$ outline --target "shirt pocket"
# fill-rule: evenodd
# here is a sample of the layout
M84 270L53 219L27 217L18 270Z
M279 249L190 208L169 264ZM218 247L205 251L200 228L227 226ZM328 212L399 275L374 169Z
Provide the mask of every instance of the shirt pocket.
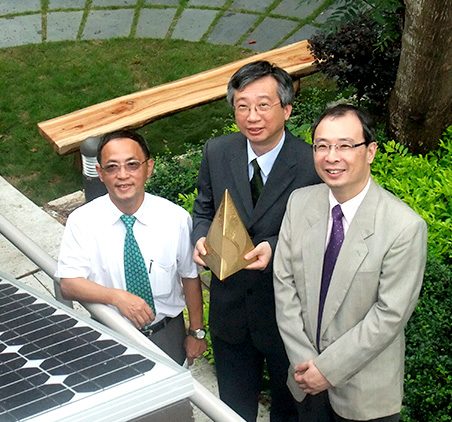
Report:
M170 296L173 289L173 284L176 279L177 281L176 264L169 265L155 261L151 261L150 272L149 276L151 284L153 295L156 298L162 298Z

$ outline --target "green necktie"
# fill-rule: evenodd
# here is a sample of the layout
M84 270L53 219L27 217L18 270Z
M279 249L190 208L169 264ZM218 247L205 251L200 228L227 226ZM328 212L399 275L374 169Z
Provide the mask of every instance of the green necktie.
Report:
M136 220L135 216L122 215L121 218L126 227L127 231L125 238L124 249L124 268L127 291L145 300L152 309L155 316L156 314L148 270L134 235L133 232L133 226Z
M257 159L253 159L251 162L252 166L253 166L254 172L253 176L250 182L251 192L252 196L253 204L255 207L263 188L263 182L261 174L261 170L257 161Z

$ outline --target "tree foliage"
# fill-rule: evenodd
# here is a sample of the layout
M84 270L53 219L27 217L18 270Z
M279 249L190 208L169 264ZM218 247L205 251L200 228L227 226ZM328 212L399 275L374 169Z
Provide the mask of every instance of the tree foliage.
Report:
M385 47L383 49L383 39L382 28L367 12L353 16L349 22L340 26L336 33L324 31L313 35L309 40L311 50L315 58L317 67L329 77L336 80L340 88L352 86L356 89L359 100L365 96L379 103L385 103L388 99L396 79L398 62L400 54L400 38L394 39L384 38Z
M339 5L326 23L326 29L328 33L336 32L341 26L353 21L359 16L365 14L380 27L376 44L381 48L386 48L393 42L401 38L403 27L404 1L400 0L341 0Z

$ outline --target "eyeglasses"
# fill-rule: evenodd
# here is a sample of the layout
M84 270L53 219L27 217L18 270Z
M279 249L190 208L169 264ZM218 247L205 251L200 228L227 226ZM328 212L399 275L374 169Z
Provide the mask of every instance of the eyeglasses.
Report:
M265 102L257 104L257 105L252 107L245 104L238 104L240 105L234 107L234 109L237 114L244 115L249 114L253 107L255 111L260 114L265 114L269 112L273 107L279 104L281 104L280 100L279 102L272 104L265 103Z
M357 144L353 144L344 142L344 143L335 144L331 144L323 143L313 144L313 149L315 153L322 154L326 154L330 151L332 147L334 147L338 153L346 153L352 151L353 149L366 144L366 142L359 143Z
M149 160L143 160L145 161L141 162L138 160L130 160L124 164L114 163L116 162L106 164L103 168L101 165L101 167L107 174L112 175L117 174L120 170L121 167L124 167L127 172L132 173L136 172L141 166L143 164Z

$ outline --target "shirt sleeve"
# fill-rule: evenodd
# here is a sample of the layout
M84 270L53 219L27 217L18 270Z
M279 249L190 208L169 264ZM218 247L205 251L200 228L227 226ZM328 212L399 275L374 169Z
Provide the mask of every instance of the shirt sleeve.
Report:
M185 217L181 219L180 223L179 236L179 240L177 254L177 267L179 275L184 278L194 278L198 276L198 269L197 265L193 260L193 247L191 242L192 224L192 220L187 211Z
M85 232L84 234L80 227L76 222L72 215L69 217L63 234L55 276L62 278L74 278L79 277L88 278L91 271L91 263L89 249L89 241Z

